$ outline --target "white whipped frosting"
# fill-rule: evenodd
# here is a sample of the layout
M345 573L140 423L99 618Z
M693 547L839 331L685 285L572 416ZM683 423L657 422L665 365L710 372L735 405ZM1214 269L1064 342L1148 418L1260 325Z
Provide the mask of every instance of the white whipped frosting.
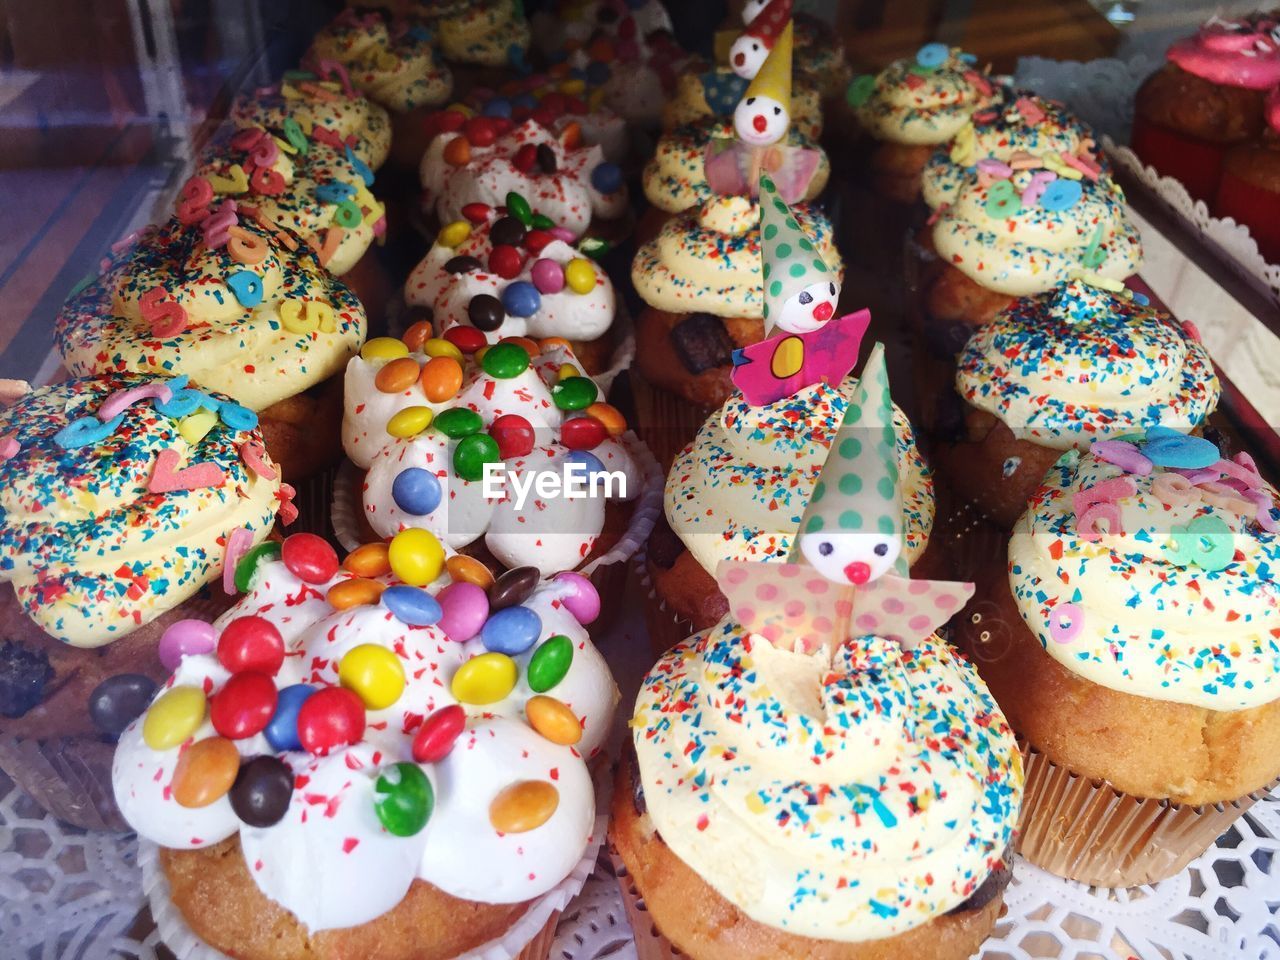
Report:
M526 120L485 147L471 145L469 162L457 167L445 161L446 146L461 133L443 133L433 140L420 163L420 179L428 200L442 224L462 219L463 206L479 202L494 207L505 204L507 193L514 191L526 199L536 213L540 213L581 237L594 218L608 220L620 218L627 210L627 188L605 194L594 188L590 173L605 160L603 150L598 144L568 150L558 138L535 120ZM521 172L512 161L517 151L525 144L546 145L554 152L557 170L553 173Z
M455 702L449 692L452 674L474 655L485 652L479 640L456 644L435 627L409 627L380 604L335 611L322 599L331 585L351 576L344 572L325 584L305 585L276 560L260 567L251 593L216 623L220 626L237 616L262 615L281 627L288 655L276 679L277 686L332 680L339 655L359 643L374 643L394 651L404 665L408 683L400 699L386 710L369 712L365 740L320 758L300 751L281 754L298 778L289 808L281 822L264 829L240 824L226 796L201 809L183 808L172 798L169 787L182 747L156 751L143 742L141 717L122 734L112 771L116 798L126 819L142 836L165 847L198 850L239 833L245 863L261 892L292 912L311 932L366 924L398 904L415 878L425 880L454 896L489 903L518 903L542 895L564 879L582 855L594 828L594 791L584 760L601 749L618 695L611 676L585 631L560 602L573 587L556 581L541 585L525 603L542 617L541 637L529 651L514 657L522 679L506 700L484 707L467 707L468 725L445 760L422 767L434 787L435 809L425 829L410 838L393 837L381 827L374 809L374 782L388 764L411 761L412 734L423 716ZM532 694L523 678L535 649L557 634L569 637L575 650L567 676L549 692L577 714L585 732L575 748L552 744L523 723L525 703ZM522 834L499 835L487 820L490 801L505 787L520 780L545 780L556 785L560 803L543 825ZM185 656L164 690L183 684L217 691L229 676L212 654ZM273 753L264 735L234 742L244 758ZM186 744L216 735L207 717Z

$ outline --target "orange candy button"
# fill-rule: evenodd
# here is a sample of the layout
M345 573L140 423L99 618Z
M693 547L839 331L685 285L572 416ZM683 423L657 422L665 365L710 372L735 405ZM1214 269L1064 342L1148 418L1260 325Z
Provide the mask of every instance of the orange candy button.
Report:
M412 324L404 333L402 340L411 351L419 351L425 341L433 336L432 325L430 321L424 320Z
M368 578L383 576L390 572L388 544L381 542L374 542L360 546L346 557L342 564L345 569L359 577Z
M211 737L194 743L182 752L175 767L171 785L173 798L181 807L200 808L212 804L231 789L240 767L240 753L230 740L220 737Z
M410 357L402 357L389 362L380 369L375 377L375 385L381 392L393 394L405 391L419 378L420 370L417 361Z
M559 799L558 792L554 785L545 781L520 781L505 788L492 801L489 808L490 823L499 833L510 834L528 832L546 823L556 811Z
M437 356L432 358L421 368L421 382L426 398L433 403L443 403L453 398L463 386L463 369L456 359L450 356Z
M559 337L549 337L539 341L541 352L545 353L558 347L563 347L567 349L572 349L571 343L566 339Z
M619 410L610 404L602 402L592 404L586 408L586 413L598 420L604 425L609 435L613 437L621 435L626 429L627 425L625 419Z
M326 598L328 603L336 610L344 610L357 606L377 603L385 587L382 583L371 579L355 578L335 584L329 591Z
M563 702L551 696L537 695L529 699L526 704L526 717L531 727L546 739L559 745L571 746L581 740L582 728L579 719Z
M460 167L470 162L471 156L470 144L465 136L459 135L447 143L443 152L444 159L449 165Z
M456 555L446 560L446 569L453 581L471 583L486 590L494 583L494 577L490 570L480 561L466 555Z

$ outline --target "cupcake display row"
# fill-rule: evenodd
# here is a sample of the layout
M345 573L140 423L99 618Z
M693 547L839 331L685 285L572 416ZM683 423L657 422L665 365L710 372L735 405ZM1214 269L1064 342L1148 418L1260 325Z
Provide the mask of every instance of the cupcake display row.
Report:
M1280 780L1280 508L1275 487L1217 410L1224 387L1193 318L1173 317L1140 281L1143 242L1096 134L1064 105L1019 88L959 49L935 42L873 74L855 75L831 31L782 0L753 0L716 35L712 60L680 49L667 8L651 0L560 3L527 20L520 3L353 5L312 38L297 69L236 97L182 180L168 217L119 242L51 320L67 377L15 393L0 413L0 571L13 627L0 649L0 769L54 815L89 830L131 830L156 935L179 960L381 957L427 960L548 960L559 921L592 873L609 864L641 960L980 956L1022 863L1089 884L1130 887L1177 875Z

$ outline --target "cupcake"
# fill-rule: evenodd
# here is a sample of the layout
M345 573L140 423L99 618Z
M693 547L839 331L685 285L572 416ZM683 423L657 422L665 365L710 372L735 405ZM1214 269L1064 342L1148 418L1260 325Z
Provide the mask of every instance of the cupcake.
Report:
M922 171L936 148L951 141L968 123L973 114L998 104L999 90L974 64L974 58L944 44L930 43L921 48L913 59L897 60L878 75L857 76L848 88L847 99L863 132L877 144L871 158L872 184L875 191L903 204L914 203L920 196Z
M435 593L397 581L384 553L359 552L340 570L333 550L311 541L294 550L286 539L280 559L259 565L244 601L214 624L208 645L183 657L159 695L121 737L113 772L116 796L128 821L143 836L142 875L162 939L181 957L208 948L251 960L287 957L451 958L485 947L492 956L545 959L559 911L585 880L601 833L588 761L604 742L617 694L607 668L577 617L588 619L593 600L577 581L561 580L505 597L506 605L495 610L476 585L458 580Z
M393 147L399 165L412 167L427 147L422 122L428 111L448 101L453 85L453 78L449 68L438 61L431 42L431 34L424 23L393 17L382 11L359 11L348 8L315 36L304 62L317 71L338 70L340 78L389 111L392 119Z
M119 826L106 778L112 737L132 718L98 703L101 690L146 701L158 680L157 641L171 623L217 607L219 589L206 591L237 555L267 537L286 495L251 412L225 396L201 393L176 379L117 373L66 381L30 392L0 414L0 489L5 490L0 531L0 577L8 583L0 600L8 624L0 649L0 716L5 717L0 746L0 767L56 816L85 827Z
M769 330L765 320L766 291L763 264L787 244L783 260L796 251L814 255L829 282L838 284L844 267L832 243L832 224L810 204L799 203L788 209L772 188L766 198L763 185L759 201L745 196L716 196L694 211L667 220L656 237L639 248L632 264L632 281L645 306L638 319L636 368L650 384L704 408L721 404L735 391L731 379L735 350L760 341ZM693 408L695 420L679 444L685 443L703 417ZM761 244L762 226L768 238Z
M1134 886L1173 876L1200 854L1280 775L1280 652L1275 637L1280 620L1280 542L1274 489L1261 479L1247 453L1227 458L1208 440L1153 427L1062 454L1015 527L1008 551L1007 579L995 563L988 595L961 623L962 638L1027 751L1027 786L1020 851L1030 861L1054 873L1097 886Z
M712 117L731 119L738 104L746 95L747 88L785 32L798 63L803 63L803 51L795 49L795 31L792 13L792 0L771 0L767 4L753 6L744 11L745 28L730 44L722 67L702 64L701 68L678 78L676 93L664 112L664 125L671 130ZM793 82L791 110L793 123L798 132L815 141L821 136L823 127L821 96L809 73L805 73Z
M465 219L464 210L474 204L499 207L513 191L526 199L533 208L577 238L589 232L615 242L627 235L629 210L627 190L618 166L605 160L601 147L583 145L571 130L558 135L531 118L515 126L504 118L481 117L469 122L462 130L438 134L422 158L420 169L424 209L433 212L441 227Z
M390 538L405 530L428 530L451 552L465 549L498 568L534 567L542 576L576 568L621 549L629 554L648 536L653 522L638 500L653 471L648 455L630 434L619 411L601 401L596 383L582 374L569 347L550 343L538 353L537 345L517 339L489 346L478 359L475 352L484 341L465 342L466 353L446 339L420 339L414 330L411 345L384 337L372 342L348 365L343 439L352 462L367 471L359 488L364 521L377 537ZM561 485L550 490L548 476Z
M1008 725L972 668L930 631L970 594L973 585L904 579L892 554L901 549L893 497L845 495L843 478L894 472L893 443L873 434L849 460L837 449L823 472L827 493L811 502L792 563L725 562L718 573L730 601L730 616L666 653L643 681L631 724L633 754L618 768L609 840L626 872L619 878L642 958L682 952L695 960L716 958L920 956L959 960L975 954L999 916L1022 783L1020 756ZM874 355L855 405L887 429L892 413L883 366Z
M1089 150L1068 157L1052 152L1005 161L973 156L973 168L956 188L951 204L938 209L923 232L924 265L920 278L923 320L934 349L953 354L961 348L971 328L989 322L1016 298L1045 293L1061 282L1084 273L1113 288L1137 271L1143 257L1139 233L1128 217L1124 192Z
M1131 141L1134 151L1146 163L1181 182L1192 197L1212 202L1221 179L1224 154L1230 147L1257 139L1265 128L1264 105L1265 93L1280 84L1280 38L1274 13L1256 13L1237 20L1224 20L1214 15L1195 35L1172 44L1167 55L1168 63L1145 81L1136 95Z
M955 436L938 448L938 464L949 485L1003 529L1011 528L1062 451L1159 427L1197 432L1219 401L1220 385L1207 351L1191 327L1150 306L1145 297L1125 291L1114 293L1069 280L1047 293L1017 301L972 336L959 359L954 388L963 406Z
M407 304L427 311L442 335L455 328L465 328L465 336L479 335L479 342L495 343L510 337L567 339L589 375L609 369L620 332L614 328L617 305L614 288L605 270L572 244L572 232L562 227L527 228L518 213L531 223L535 220L522 196L509 194L504 207L469 207L470 221L462 220L441 231L431 249L410 275L403 294Z
M236 127L261 127L285 133L287 142L297 150L303 150L302 139L322 139L333 147L350 146L355 156L374 172L383 165L390 151L392 131L388 111L337 80L321 79L308 71L295 71L286 74L279 85L261 88L240 98L232 105L229 118Z
M1272 265L1280 261L1280 90L1272 92L1268 102L1269 134L1259 142L1234 148L1224 157L1222 177L1212 206L1215 216L1231 218L1248 227L1263 257Z
M189 188L180 199L176 216L119 244L105 262L103 273L64 303L55 323L56 341L66 367L76 376L127 372L189 376L192 386L224 393L260 415L268 449L288 479L313 473L338 456L337 437L315 425L337 422L341 388L335 377L364 341L366 321L364 309L349 289L322 269L316 255L296 234L271 222L258 207L239 210L236 200L214 201L208 188L199 193Z
M797 73L814 85L820 97L825 101L842 99L852 79L852 72L844 45L838 31L832 29L832 25L820 18L803 12L793 14ZM747 4L744 10L759 6L757 2Z
M450 4L454 9L436 18L435 27L441 53L454 67L460 90L465 94L472 86L492 83L509 75L510 69L520 70L526 66L528 49L531 39L529 25L517 0L474 0L467 4Z
M377 237L385 236L386 222L384 205L369 192L375 176L345 143L335 147L321 139L303 137L304 152L263 127L246 126L222 130L202 155L194 175L195 183L188 181L183 188L184 197L205 196L228 197L259 212L272 223L296 233L314 249L322 266L334 276L344 276L356 266Z

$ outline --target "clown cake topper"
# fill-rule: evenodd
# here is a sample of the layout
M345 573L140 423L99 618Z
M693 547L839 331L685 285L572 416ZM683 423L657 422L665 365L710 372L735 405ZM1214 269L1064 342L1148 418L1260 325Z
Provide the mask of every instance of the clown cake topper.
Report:
M966 602L975 589L972 583L908 579L902 550L903 532L892 406L882 344L875 344L802 520L788 564L726 560L717 565L716 576L737 622L774 644L785 643L798 652L833 651L852 635L874 634L897 642L910 651Z
M802 200L820 162L819 151L785 144L791 121L793 27L789 21L733 113L733 123L736 139L714 137L708 144L704 164L708 186L717 194L758 196L761 173L770 173L785 203L793 203Z
M737 76L750 81L756 77L783 33L791 29L792 0L768 0L755 10L745 32L734 41L729 52L729 65Z
M749 404L761 406L795 394L803 388L819 382L839 384L857 362L861 342L871 318L866 310L832 320L840 292L839 276L827 265L780 195L771 176L760 173L760 213L763 268L765 341L734 351L732 379Z

